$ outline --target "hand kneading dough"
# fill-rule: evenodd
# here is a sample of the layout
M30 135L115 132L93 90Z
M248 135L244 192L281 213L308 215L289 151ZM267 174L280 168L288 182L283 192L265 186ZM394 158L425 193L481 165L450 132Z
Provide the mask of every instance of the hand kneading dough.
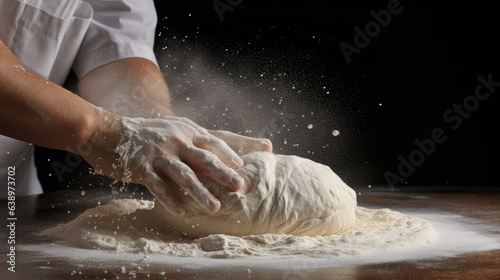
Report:
M300 236L306 235L310 236L335 234L346 230L355 223L356 194L329 167L304 158L294 156L276 155L265 152L254 152L241 156L246 165L236 171L245 179L245 186L237 192L231 192L206 176L199 174L199 178L209 190L215 196L221 201L221 208L218 213L211 215L202 210L189 196L185 196L186 213L182 218L177 218L171 215L157 203L154 210L159 212L175 230L192 237L199 237L211 234L225 234L239 236L272 233L282 233Z

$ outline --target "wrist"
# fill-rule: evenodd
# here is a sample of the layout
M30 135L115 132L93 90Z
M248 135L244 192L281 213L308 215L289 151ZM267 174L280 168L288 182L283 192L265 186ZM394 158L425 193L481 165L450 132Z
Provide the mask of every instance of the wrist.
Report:
M95 148L102 149L113 150L118 145L121 138L121 116L107 111L101 108L94 107L93 114L86 122L87 127L85 133L82 137L80 144L82 143L91 147L95 150Z

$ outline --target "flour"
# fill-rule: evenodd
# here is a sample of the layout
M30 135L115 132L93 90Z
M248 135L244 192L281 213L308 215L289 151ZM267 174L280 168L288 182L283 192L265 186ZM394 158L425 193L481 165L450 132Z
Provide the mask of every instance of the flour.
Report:
M72 221L42 232L42 236L49 237L57 243L73 247L98 250L110 250L125 253L157 253L171 256L217 258L240 258L256 256L265 257L273 257L299 255L314 257L334 257L386 252L412 248L431 244L435 238L432 226L425 220L386 209L371 209L356 207L356 222L347 230L341 233L321 236L296 236L288 234L268 234L241 236L234 236L222 234L215 234L196 239L188 238L174 231L163 219L160 213L154 210L154 202L142 200L126 199L115 199L104 205L89 209Z
M41 236L53 238L58 243L79 248L116 251L126 253L152 253L172 256L216 258L270 257L298 255L314 257L331 257L386 252L422 246L432 243L434 239L434 232L430 223L422 219L406 215L387 209L368 209L356 206L355 192L326 166L299 157L275 155L264 152L259 152L241 156L246 165L237 171L245 180L245 186L237 192L230 192L205 176L198 174L202 182L222 203L220 212L210 216L187 196L185 201L187 212L183 218L172 217L161 205L148 200L119 199L111 200L108 204L89 209L72 221L42 232Z

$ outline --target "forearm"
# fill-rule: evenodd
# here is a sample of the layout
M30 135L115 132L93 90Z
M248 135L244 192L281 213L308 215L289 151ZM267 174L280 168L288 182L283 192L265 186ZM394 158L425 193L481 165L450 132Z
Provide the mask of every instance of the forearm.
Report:
M173 114L171 108L169 90L161 72L155 64L148 60L140 58L128 58L104 65L93 70L83 77L79 85L79 94L87 100L112 112L131 117L160 118ZM208 131L213 135L220 138L225 142L234 150L241 154L248 153L252 151L265 151L272 152L272 143L267 139L260 139L247 137L223 131Z
M95 131L96 124L103 114L109 114L108 118L113 116L107 112L102 112L81 98L31 71L20 63L4 44L0 41L0 120L0 134L49 148L64 150L76 150L78 146L87 141Z
M78 89L79 95L90 102L105 109L118 114L131 117L159 118L173 114L170 105L170 94L162 73L155 64L148 60L140 58L127 58L98 67L87 74L81 79Z

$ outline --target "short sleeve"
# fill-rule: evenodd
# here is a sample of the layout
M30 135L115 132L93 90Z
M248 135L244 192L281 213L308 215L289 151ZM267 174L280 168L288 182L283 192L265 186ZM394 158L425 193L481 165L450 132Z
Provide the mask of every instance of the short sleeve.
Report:
M150 0L85 0L93 7L94 13L93 17L76 58L73 67L74 72L80 78L95 68L111 62L126 58L134 57L138 57L147 59L158 65L153 49L157 17L154 2Z

